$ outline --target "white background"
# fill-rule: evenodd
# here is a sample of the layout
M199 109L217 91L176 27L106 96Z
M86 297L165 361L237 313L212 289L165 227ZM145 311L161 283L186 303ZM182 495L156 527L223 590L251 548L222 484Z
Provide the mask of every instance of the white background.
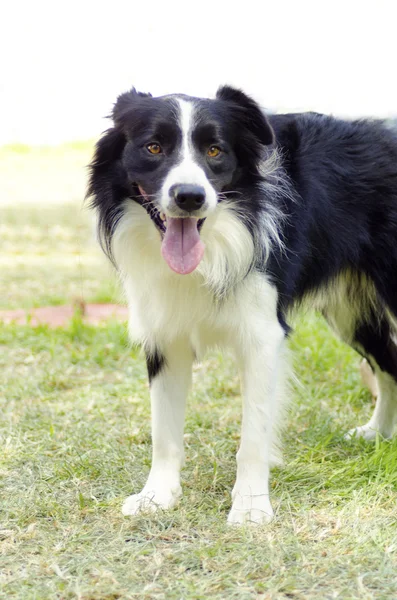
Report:
M397 0L359 1L355 0L311 1L196 0L192 2L175 0L141 0L96 2L68 0L62 2L38 0L26 1L11 0L2 4L0 34L0 143L17 142L43 144L95 137L108 126L103 117L109 113L117 95L134 85L140 90L159 94L181 92L196 95L212 96L220 83L231 83L244 89L272 110L314 110L346 116L360 115L397 116Z

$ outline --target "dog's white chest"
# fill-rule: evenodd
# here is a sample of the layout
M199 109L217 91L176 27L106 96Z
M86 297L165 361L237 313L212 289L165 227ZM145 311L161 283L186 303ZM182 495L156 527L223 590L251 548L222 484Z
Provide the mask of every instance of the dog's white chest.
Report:
M232 347L245 341L250 337L263 332L277 321L276 312L277 295L273 286L269 284L263 274L253 273L224 299L217 298L205 284L201 277L175 276L151 279L146 275L146 279L126 278L124 282L130 309L130 317L129 326L131 338L134 342L163 347L175 340L183 338L188 340L197 357L201 358L207 349L213 347Z
M130 336L132 341L149 345L165 346L176 339L187 338L198 356L202 355L208 347L234 345L254 331L259 331L267 323L274 323L276 316L277 293L264 274L253 272L247 275L251 264L254 250L252 237L233 211L221 204L217 213L206 221L202 231L202 236L206 246L204 258L196 271L188 275L180 275L172 272L162 257L160 236L143 209L138 205L129 203L113 238L114 254L119 267L130 310Z

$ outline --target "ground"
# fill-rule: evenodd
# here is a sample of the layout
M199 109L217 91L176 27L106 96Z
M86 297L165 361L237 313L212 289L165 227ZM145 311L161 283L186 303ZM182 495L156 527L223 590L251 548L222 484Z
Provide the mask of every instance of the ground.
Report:
M273 470L272 493L276 516L273 524L260 528L227 528L226 521L235 472L235 453L238 446L241 402L235 366L229 357L214 353L194 369L194 387L187 412L186 441L187 462L183 474L184 495L178 508L151 516L123 517L120 509L124 498L142 487L150 465L149 395L144 362L139 350L129 348L124 323L113 319L98 326L84 324L78 311L66 327L52 329L46 326L0 324L0 446L0 598L108 600L123 599L252 599L397 598L397 442L378 439L374 445L360 440L346 441L342 435L353 426L367 421L373 407L370 395L361 382L357 356L334 338L321 320L310 313L302 316L291 339L296 376L284 439L285 467ZM75 303L75 298L89 302L123 301L115 279L94 243L89 213L81 209L85 164L89 161L90 146L74 145L49 151L17 147L1 150L0 196L8 202L0 210L0 310Z

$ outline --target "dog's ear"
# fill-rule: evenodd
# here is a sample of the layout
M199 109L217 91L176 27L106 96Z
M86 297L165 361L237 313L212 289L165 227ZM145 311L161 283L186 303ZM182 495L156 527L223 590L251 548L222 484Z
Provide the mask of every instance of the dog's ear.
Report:
M135 107L137 102L151 95L138 92L133 88L128 92L120 95L115 104L112 114L114 126L106 131L97 144L92 162L89 166L90 174L86 197L91 199L91 207L97 209L99 218L98 223L99 240L105 252L111 257L111 241L114 230L122 213L122 203L131 193L131 186L126 172L122 162L123 151L127 142L127 135L123 126L125 119L131 109Z
M115 104L111 116L114 122L114 127L107 130L96 145L93 160L89 166L90 174L88 189L86 197L92 197L92 206L99 206L111 200L115 191L115 186L120 189L126 177L121 161L124 148L127 142L126 134L123 130L123 118L136 104L139 99L145 97L150 97L150 94L144 94L133 88L128 92L124 93L119 96Z
M229 86L222 86L217 90L216 98L220 100L225 101L230 104L230 107L234 108L236 113L236 120L253 135L263 145L267 146L274 142L274 133L265 115L259 106L255 101L240 90Z
M126 142L125 136L122 132L115 128L111 128L104 133L96 145L93 159L89 166L90 176L87 193L87 197L92 197L94 205L100 203L95 199L104 193L104 189L116 173Z
M90 174L86 197L91 199L90 207L97 210L98 218L98 235L101 246L107 255L111 258L111 238L121 213L123 200L128 196L128 179L121 160L126 141L126 137L122 131L116 128L111 128L104 133L96 146L94 156L89 168Z
M124 93L119 96L114 106L112 113L112 117L114 122L116 126L122 126L124 119L132 109L136 108L137 104L143 98L149 98L153 96L149 93L145 93L139 92L133 87L130 91Z

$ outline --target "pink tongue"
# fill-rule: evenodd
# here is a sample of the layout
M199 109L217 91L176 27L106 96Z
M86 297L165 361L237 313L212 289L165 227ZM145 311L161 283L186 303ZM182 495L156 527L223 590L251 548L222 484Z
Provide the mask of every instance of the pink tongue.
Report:
M182 274L189 274L198 266L204 254L205 246L200 237L197 226L198 220L194 218L171 218L167 216L166 229L161 249L162 255L171 269L177 273Z

